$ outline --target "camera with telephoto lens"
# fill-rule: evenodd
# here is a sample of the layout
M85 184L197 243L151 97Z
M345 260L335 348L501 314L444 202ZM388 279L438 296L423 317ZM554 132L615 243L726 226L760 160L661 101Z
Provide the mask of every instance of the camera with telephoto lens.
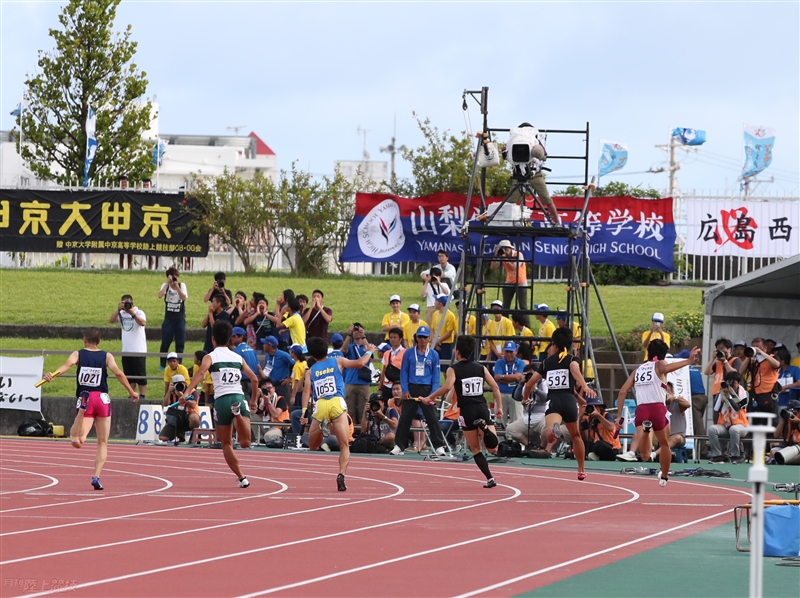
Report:
M724 351L720 350L717 350L715 354L716 355L716 359L720 360L725 359L726 355Z
M800 409L800 401L796 400L791 400L793 401L789 401L787 407L780 410L779 414L782 419L787 420L791 417L795 415Z
M177 382L173 385L175 393L178 394L185 392L187 388L187 386L185 382Z
M730 388L730 386L728 382L724 380L720 382L720 388L721 390L725 389L726 390Z
M132 309L133 305L132 301L128 300L126 300L123 304L123 306L124 310L128 311Z
M745 347L744 352L745 357L750 358L754 357L756 352L754 347Z

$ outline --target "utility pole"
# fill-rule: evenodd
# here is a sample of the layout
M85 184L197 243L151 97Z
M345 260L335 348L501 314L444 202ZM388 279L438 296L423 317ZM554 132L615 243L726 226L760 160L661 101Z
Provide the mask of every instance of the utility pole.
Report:
M396 116L395 114L393 135L389 146L380 146L380 151L384 153L389 153L391 157L390 162L391 166L390 181L392 192L394 192L396 183L395 166L395 155L399 152L406 150L406 146L402 145L398 147L396 145Z
M679 145L676 137L672 136L668 145L655 145L656 148L669 152L669 165L666 170L669 172L669 182L668 195L671 197L676 198L680 192L677 185L677 172L682 166L676 161L676 151Z

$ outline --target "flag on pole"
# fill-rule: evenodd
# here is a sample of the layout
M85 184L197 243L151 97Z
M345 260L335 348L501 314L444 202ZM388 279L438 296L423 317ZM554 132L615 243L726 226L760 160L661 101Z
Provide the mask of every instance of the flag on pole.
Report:
M674 128L671 136L677 138L682 144L692 146L699 146L706 142L706 134L705 130L698 130L687 128Z
M769 127L746 125L744 127L744 138L745 160L741 176L743 180L744 178L755 176L764 170L771 164L772 158L772 152L775 141L775 129Z
M19 102L14 109L10 113L10 115L16 117L20 117L22 112L23 108L22 102Z
M163 156L165 152L168 141L159 139L156 145L154 146L152 154L152 164L159 167L163 165Z
M598 177L604 176L620 169L624 167L628 158L628 150L626 145L605 140L600 140L601 146L601 153L598 166Z
M87 144L85 162L83 187L88 187L89 177L89 170L95 156L97 148L96 133L96 116L90 105L86 124Z

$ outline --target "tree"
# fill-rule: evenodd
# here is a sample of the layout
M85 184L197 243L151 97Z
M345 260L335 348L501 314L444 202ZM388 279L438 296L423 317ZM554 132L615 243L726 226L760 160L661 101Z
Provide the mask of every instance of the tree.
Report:
M50 29L49 34L55 42L55 49L50 52L38 51L38 72L25 80L27 107L20 118L26 144L20 149L19 133L15 128L18 150L33 172L42 179L53 179L63 184L83 179L87 137L85 128L90 106L96 112L97 151L89 173L90 180L115 180L124 173L135 181L151 176L154 169L150 149L141 134L151 125L151 103L137 106L134 102L145 94L147 83L146 74L132 62L138 43L131 41L131 25L121 33L114 33L113 25L120 0L70 0L58 17L63 29Z

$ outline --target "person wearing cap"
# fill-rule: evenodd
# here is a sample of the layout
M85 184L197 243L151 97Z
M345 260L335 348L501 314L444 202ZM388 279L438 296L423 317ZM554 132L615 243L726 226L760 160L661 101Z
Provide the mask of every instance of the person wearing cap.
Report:
M166 399L169 394L173 376L178 375L184 376L184 381L190 379L189 373L186 367L179 363L178 353L174 352L169 352L166 358L167 366L164 371L164 377L165 387L164 398Z
M731 356L732 348L732 344L730 340L726 338L718 338L715 343L715 352L711 359L704 368L703 374L707 376L713 376L712 395L716 396L719 392L722 381L725 374L730 371L737 371L741 366L741 359Z
M615 438L615 428L613 415L606 413L604 402L598 397L586 398L586 406L582 416L580 425L588 460L597 461L614 461L621 450L621 444L617 434Z
M399 328L394 328L389 331L389 343L386 345L385 350L379 349L382 353L381 358L382 368L378 385L382 397L388 400L392 398L392 387L393 383L400 380L400 369L402 366L403 355L406 350L402 345L403 339L403 331Z
M328 351L328 355L334 357L344 357L344 354L341 350L342 346L344 342L344 337L339 333L334 333L331 337L331 347Z
M435 308L435 298L440 295L450 295L450 286L441 280L442 276L442 270L438 267L431 267L428 277L423 277L424 283L421 292L421 296L425 298L426 304L425 321L430 322Z
M389 336L389 331L395 328L399 328L402 330L406 323L410 321L409 315L405 313L401 310L402 301L400 296L395 294L390 297L389 301L392 311L383 316L381 329L385 334L385 340L388 340Z
M183 353L185 345L186 331L186 315L185 302L188 298L188 292L185 284L178 281L180 274L176 267L171 267L166 270L166 281L162 284L157 297L165 301L165 311L161 329L161 342L160 353L167 353L170 347L174 339L176 353ZM161 357L160 369L166 369L166 359Z
M733 348L733 355L740 360L744 358L744 354L747 344L744 340L739 340L734 343Z
M165 410L164 417L165 422L159 434L159 440L166 442L174 440L181 441L187 432L200 426L201 421L196 393L189 396L183 396L183 391L187 388L188 376L181 374L174 374L171 378L171 382L162 402L162 406Z
M517 356L517 344L510 340L504 343L504 358L496 361L494 368L494 378L498 384L502 398L503 416L502 423L504 427L522 417L523 411L521 402L514 400L513 394L518 384L524 381L525 362Z
M403 327L404 339L407 347L412 347L414 336L420 326L429 326L428 322L425 321L420 318L420 306L416 303L412 303L408 308L408 313L409 319Z
M449 362L453 356L453 349L457 332L458 324L455 314L446 307L448 299L448 295L440 295L436 297L435 307L436 309L433 314L430 327L434 335L438 335L438 339L436 343L435 349L439 355L440 363L445 371L449 366Z
M557 327L549 320L548 316L549 306L545 303L533 305L535 309L546 313L539 313L533 315L540 324L538 332L538 337L545 339L551 338ZM534 352L538 355L540 360L544 360L547 356L547 350L549 346L548 341L534 341Z
M262 370L264 377L269 377L274 381L277 394L283 397L290 403L291 385L291 371L294 365L294 361L288 353L277 348L279 343L276 337L269 336L260 340L265 352Z
M362 369L345 369L343 373L345 388L345 399L349 415L354 422L360 421L361 412L366 404L371 393L372 375L372 364L370 363ZM342 347L342 351L347 359L355 361L361 358L364 354L368 343L364 328L358 321L350 325Z
M653 313L651 329L642 333L642 344L644 351L644 362L650 362L650 357L648 349L650 342L657 339L662 340L669 348L670 344L670 334L662 330L662 327L665 320L664 315L659 312Z
M403 405L395 439L395 447L391 450L392 455L401 455L406 448L411 424L417 411L411 401L415 398L424 397L436 391L440 386L441 373L438 354L429 347L431 332L428 326L420 326L415 336L416 345L404 352L400 378L403 395L400 401ZM436 453L441 456L446 454L444 437L439 424L438 411L432 406L420 401L419 406L427 423L432 443Z
M242 357L244 361L259 378L263 378L263 371L259 363L257 354L246 342L247 333L244 328L237 326L233 328L231 338L233 351ZM252 389L250 387L249 380L243 378L242 383L243 391L246 397L250 394Z
M516 294L518 309L528 310L527 290L527 270L524 256L514 248L510 241L503 239L497 245L495 251L496 259L491 264L491 269L496 269L502 264L506 274L505 284L502 289L503 295L503 304L511 310L514 306L514 298Z
M489 337L515 337L514 327L511 320L503 316L503 301L496 300L491 303L491 316L485 323L485 335ZM506 339L487 339L482 351L482 355L486 361L494 361L503 358L503 349Z
M321 290L317 289L312 292L311 304L303 310L302 317L306 327L307 336L314 336L325 339L328 339L328 327L333 318L333 313L331 308L324 306L324 295Z

